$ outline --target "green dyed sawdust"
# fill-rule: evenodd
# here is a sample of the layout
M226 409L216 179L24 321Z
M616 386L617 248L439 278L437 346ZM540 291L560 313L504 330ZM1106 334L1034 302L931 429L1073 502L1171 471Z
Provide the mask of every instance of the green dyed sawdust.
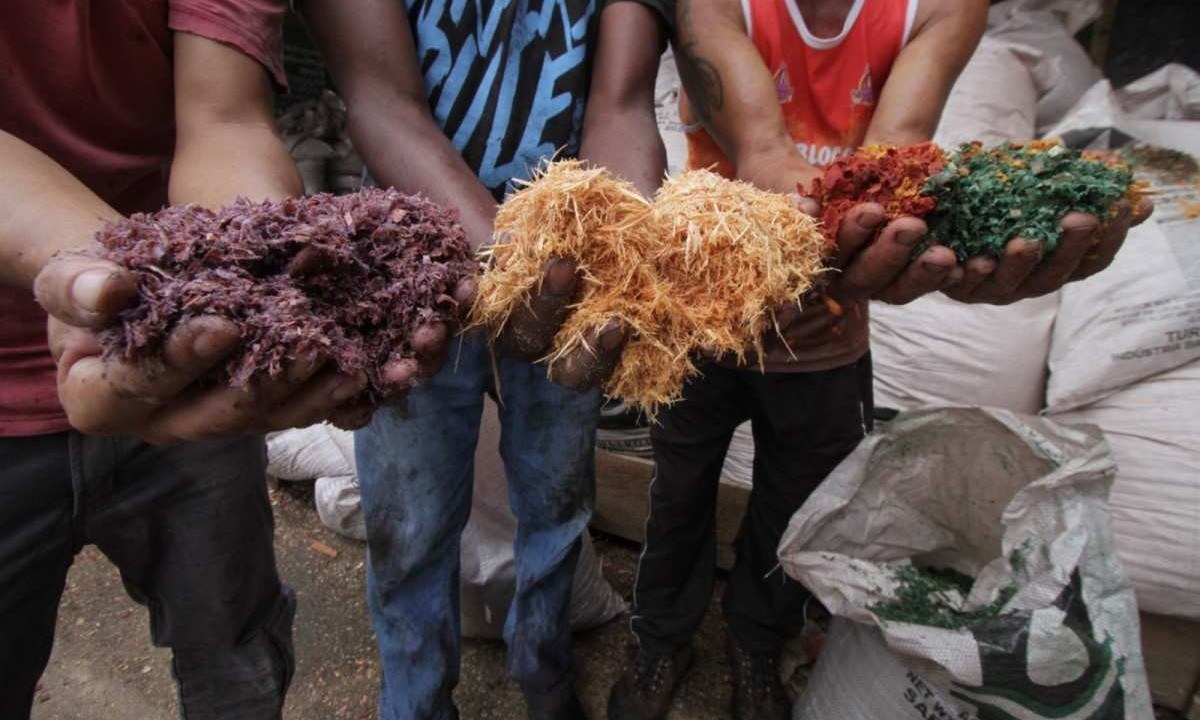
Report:
M1134 178L1127 166L1084 157L1080 152L1055 144L1034 142L1023 144L1009 143L985 150L977 144L965 144L951 155L945 167L930 178L923 191L938 199L937 209L926 219L929 226L929 242L949 246L961 260L976 256L1003 257L1007 242L1018 237L1043 244L1043 259L1053 253L1059 241L1061 219L1067 212L1076 211L1093 214L1103 221L1109 218L1114 205L1129 192Z
M869 610L883 620L947 629L959 629L978 621L998 616L1016 592L1016 586L1010 586L1003 589L992 603L980 609L968 611L957 610L950 602L956 596L967 597L974 581L971 577L951 569L923 569L912 566L903 566L895 569L894 576L899 585L894 600L869 606Z

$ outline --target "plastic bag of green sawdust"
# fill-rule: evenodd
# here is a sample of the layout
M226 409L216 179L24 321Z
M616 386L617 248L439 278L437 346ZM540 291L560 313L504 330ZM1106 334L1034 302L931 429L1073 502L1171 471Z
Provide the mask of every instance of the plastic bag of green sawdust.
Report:
M1150 720L1152 713L1140 650L1137 608L1132 588L1114 554L1107 499L1116 469L1105 442L1093 426L1069 428L1035 417L1000 410L945 408L902 414L862 442L794 515L778 552L786 574L806 585L839 621L825 646L806 691L797 703L795 717L802 720L915 720L919 718Z

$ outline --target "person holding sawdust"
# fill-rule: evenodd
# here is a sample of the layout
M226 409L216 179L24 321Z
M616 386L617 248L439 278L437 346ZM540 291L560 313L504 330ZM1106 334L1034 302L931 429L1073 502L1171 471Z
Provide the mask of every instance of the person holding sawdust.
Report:
M0 32L0 418L0 455L6 467L0 483L0 718L27 719L53 644L57 611L72 561L84 544L95 544L118 568L130 594L148 607L154 644L171 648L181 717L220 720L276 720L293 674L292 625L296 600L276 571L262 432L334 418L353 422L361 411L339 407L344 388L356 394L364 380L331 371L318 362L295 362L283 378L240 391L203 382L238 346L238 327L216 317L192 318L167 338L162 364L150 367L100 355L96 333L137 300L136 281L115 265L70 251L88 249L102 225L132 212L153 212L167 202L218 206L242 195L258 200L301 194L300 178L273 126L272 81L282 85L283 0L163 0L134 3L66 1L9 3Z
M909 216L887 221L881 206L863 203L852 210L838 229L837 269L823 297L775 310L783 331L766 338L766 355L743 368L719 358L688 384L681 401L663 410L651 432L656 470L634 595L631 660L609 695L609 720L648 720L665 717L674 689L691 664L691 640L705 613L712 592L716 554L714 518L720 470L735 427L750 419L755 441L753 489L735 546L736 558L724 596L733 684L732 716L741 720L778 720L791 716L777 668L784 641L799 631L808 592L777 569L776 548L791 515L873 426L872 376L868 344L868 300L904 303L937 289L963 302L1006 303L1050 292L1099 271L1110 263L1132 223L1145 216L1146 209L1125 207L1101 230L1098 218L1074 212L1063 218L1060 249L1042 265L1038 244L1013 238L1003 259L972 258L960 265L951 249L934 245L911 257L926 237L925 223ZM824 165L869 143L911 145L931 139L950 89L984 31L987 12L985 0L678 0L675 50L682 83L681 116L688 129L689 168L708 168L769 190L788 193L808 187ZM816 203L800 197L801 208L818 216Z
M584 717L574 684L567 610L581 537L590 519L594 493L593 445L601 397L595 386L611 371L628 332L618 325L596 328L595 352L580 351L551 382L540 363L568 309L579 282L571 262L551 262L536 294L500 337L494 360L482 332L451 339L445 370L411 390L406 410L385 409L355 438L369 548L367 596L383 666L378 715L385 720L444 720L458 716L452 697L461 660L458 582L460 537L470 511L474 457L486 389L495 377L503 432L501 445L512 508L519 522L515 547L516 589L505 628L509 667L524 694L530 719L567 719ZM568 0L540 3L523 0L406 0L304 0L298 4L326 57L349 111L351 137L375 180L457 208L473 246L490 244L496 205L514 181L527 178L542 162L560 153L607 167L650 195L664 176L665 152L654 115L654 82L673 12L668 0Z

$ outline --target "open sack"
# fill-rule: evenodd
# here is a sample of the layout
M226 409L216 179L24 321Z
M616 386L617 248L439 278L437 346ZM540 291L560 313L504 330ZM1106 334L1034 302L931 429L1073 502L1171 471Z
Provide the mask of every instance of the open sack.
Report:
M778 550L785 573L806 585L837 619L805 693L797 703L795 718L853 720L928 718L976 718L980 720L1046 718L1148 720L1153 717L1140 651L1138 616L1133 590L1115 557L1107 501L1116 467L1099 432L1091 426L1067 428L1040 418L999 410L950 407L902 414L866 439L830 476L793 517ZM943 578L958 572L962 590Z

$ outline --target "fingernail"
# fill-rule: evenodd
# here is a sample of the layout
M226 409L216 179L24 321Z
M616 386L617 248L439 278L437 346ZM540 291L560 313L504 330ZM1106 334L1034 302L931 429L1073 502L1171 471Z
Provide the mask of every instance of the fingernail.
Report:
M302 355L294 361L288 373L288 380L291 382L300 382L311 376L317 367L317 353L314 351Z
M336 386L330 397L336 402L343 402L361 393L366 388L366 378L362 373L358 373L352 378L344 380Z
M902 230L896 235L897 242L905 246L914 246L925 237L924 233L916 230Z
M384 382L392 389L411 386L419 371L419 363L414 359L409 358L391 362L385 369Z
M622 345L626 338L626 333L623 326L619 321L613 320L606 324L600 333L599 343L601 348L606 352L611 352L616 350Z
M220 356L228 349L228 345L227 341L209 331L201 330L193 340L192 345L193 354L200 360L214 359Z
M859 217L859 225L865 229L872 230L878 229L886 220L886 216L882 213L875 210L866 211Z
M929 274L938 275L946 274L950 272L952 268L943 264L932 262L928 260L922 260L921 263L922 268Z
M100 269L89 269L76 276L71 289L72 298L76 305L87 312L99 312L103 288L113 274L112 270Z
M554 294L560 295L569 292L571 286L575 279L575 268L573 264L567 260L558 259L551 261L547 274L547 283L549 291Z

